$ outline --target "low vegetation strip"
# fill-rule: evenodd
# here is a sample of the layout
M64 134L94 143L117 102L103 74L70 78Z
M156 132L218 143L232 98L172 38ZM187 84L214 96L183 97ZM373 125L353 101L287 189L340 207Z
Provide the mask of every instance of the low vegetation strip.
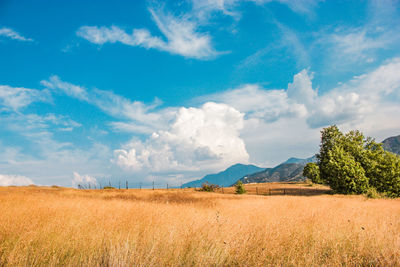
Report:
M320 266L354 265L359 266L400 266L400 199L367 199L363 196L319 195L310 197L285 195L268 197L253 195L219 194L204 192L198 192L193 189L174 190L80 190L61 188L27 187L2 187L0 191L0 266L263 266L276 265L291 266L295 265Z
M291 195L308 196L328 194L332 194L333 191L327 186L318 184L314 184L305 182L288 182L284 183L280 182L274 182L272 183L261 183L243 184L246 194L257 195ZM216 186L211 190L205 190L202 188L198 189L201 191L207 191L225 194L236 194L236 187L220 187ZM207 189L212 185L205 184Z

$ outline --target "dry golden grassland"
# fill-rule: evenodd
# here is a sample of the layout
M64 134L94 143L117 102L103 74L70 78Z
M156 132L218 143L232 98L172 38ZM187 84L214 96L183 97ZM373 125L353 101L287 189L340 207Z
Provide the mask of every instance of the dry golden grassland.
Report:
M400 200L384 199L373 200L358 196L323 195L309 196L284 196L242 195L196 192L192 189L180 190L82 190L42 187L2 187L0 191L0 266L170 266L336 266L340 265L361 266L400 266Z

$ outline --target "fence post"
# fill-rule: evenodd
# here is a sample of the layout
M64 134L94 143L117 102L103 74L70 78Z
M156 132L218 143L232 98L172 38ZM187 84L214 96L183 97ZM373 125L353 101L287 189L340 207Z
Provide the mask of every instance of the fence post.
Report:
M283 190L284 196L286 194L286 190L284 188Z
M154 189L154 180L152 184L153 186L153 191Z
M169 189L168 182L167 184L167 191Z
M140 182L140 191L142 188L142 182Z
M128 189L128 181L126 179L126 189Z
M119 181L119 191L121 188L121 181Z
M256 193L258 196L258 187L256 187Z

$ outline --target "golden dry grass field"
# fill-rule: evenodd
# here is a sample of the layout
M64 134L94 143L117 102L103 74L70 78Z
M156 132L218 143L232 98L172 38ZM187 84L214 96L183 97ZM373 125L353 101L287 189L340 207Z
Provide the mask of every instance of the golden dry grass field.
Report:
M241 195L227 194L229 189L223 194L218 193L196 192L192 189L174 190L84 190L44 187L1 187L0 192L0 266L277 266L336 266L340 265L359 266L400 266L400 199L367 199L362 196L321 195L308 196L298 195ZM252 193L254 185L249 185L247 189ZM275 184L270 186L287 186Z

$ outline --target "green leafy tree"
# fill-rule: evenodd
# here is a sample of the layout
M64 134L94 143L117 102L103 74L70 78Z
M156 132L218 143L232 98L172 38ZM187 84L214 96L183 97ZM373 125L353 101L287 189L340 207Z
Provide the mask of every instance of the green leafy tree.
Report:
M329 170L327 167L328 164L330 159L329 151L343 138L343 134L341 133L336 125L334 125L327 128L324 128L321 132L321 139L320 150L319 154L316 155L317 159L317 163L319 167L320 173L320 179L322 179L322 181L326 180L326 177L329 177Z
M377 190L377 191L385 194L390 197L400 197L400 157L390 152L385 152L379 159L379 160L374 169L374 175L370 185L374 186Z
M309 179L314 183L318 183L318 184L322 183L322 180L320 178L320 173L319 166L315 163L314 163L311 162L306 164L303 170L303 176L304 176Z
M319 177L320 181L330 185L332 189L339 193L352 194L357 194L375 191L391 197L400 197L400 157L383 149L381 143L376 143L374 139L365 137L360 131L351 131L346 134L340 132L336 125L322 129L320 152L317 156L317 164L319 168ZM305 171L305 176L310 178L318 176L315 173L316 167L311 165Z
M236 184L235 186L236 190L235 189L236 194L242 194L246 193L246 191L242 182L242 181L239 180Z
M360 194L364 193L368 190L369 186L369 179L365 176L365 172L360 163L355 160L351 153L345 151L343 147L338 146L334 146L328 153L330 158L328 163L326 166L329 171L329 175L325 179L330 186L335 192L345 194Z

